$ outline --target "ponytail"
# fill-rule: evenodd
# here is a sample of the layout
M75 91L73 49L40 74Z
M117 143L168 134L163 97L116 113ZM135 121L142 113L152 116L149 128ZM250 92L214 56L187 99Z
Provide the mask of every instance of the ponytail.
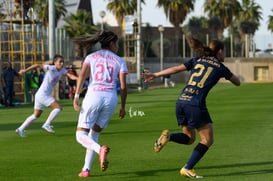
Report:
M202 42L197 39L192 37L192 36L187 37L187 38L190 48L194 49L199 55L200 56L216 56L218 51L221 49L224 49L224 43L218 40L212 40L209 44L209 46L204 46Z
M111 31L101 31L97 33L97 35L94 40L96 42L100 42L102 48L108 48L111 41L112 42L116 42L118 40L118 36L114 33Z

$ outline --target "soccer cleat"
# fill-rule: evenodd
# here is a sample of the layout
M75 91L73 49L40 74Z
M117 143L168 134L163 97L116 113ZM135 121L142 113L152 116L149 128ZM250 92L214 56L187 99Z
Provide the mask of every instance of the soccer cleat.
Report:
M86 169L87 170L83 170L77 175L80 177L84 177L82 178L86 177L90 177L90 170Z
M26 137L25 131L23 130L21 130L17 128L15 132L21 137Z
M109 153L110 149L110 148L104 145L105 146L101 146L99 153L100 167L101 171L106 171L107 167L108 169L108 164L109 162L107 160L107 154Z
M194 169L187 169L184 167L180 170L180 174L183 176L193 179L200 179L204 177L202 176L197 175Z
M167 143L170 139L170 135L168 130L163 130L160 137L157 139L154 145L154 151L156 152L160 152L160 151Z
M44 129L44 130L50 133L55 133L54 129L53 131L53 126L45 124L41 127Z

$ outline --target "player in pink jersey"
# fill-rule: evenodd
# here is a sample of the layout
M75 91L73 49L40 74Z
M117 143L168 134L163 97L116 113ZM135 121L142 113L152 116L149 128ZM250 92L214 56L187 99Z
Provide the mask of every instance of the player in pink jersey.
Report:
M90 177L90 168L96 154L98 154L100 159L100 167L103 172L108 168L108 162L106 156L110 149L106 145L102 146L98 144L98 138L101 131L106 128L111 118L114 113L118 103L117 88L117 83L120 82L121 107L119 113L119 118L124 118L125 114L125 107L127 94L126 79L126 75L128 71L125 61L117 55L118 47L118 36L112 32L101 31L94 39L94 42L100 42L102 49L90 54L85 59L77 83L74 100L74 109L80 112L76 134L76 139L82 146L86 148L85 162L81 172L79 174L80 177ZM81 109L80 110L79 94L85 80L89 75L89 83L87 92L83 100Z
M26 119L22 124L21 126L16 129L16 132L19 136L24 137L26 136L25 131L24 133L25 128L29 126L32 122L41 116L45 107L50 107L53 109L49 115L46 121L42 126L43 129L50 133L56 132L52 129L51 122L55 119L62 109L61 105L51 96L52 90L53 92L54 87L59 81L63 75L67 75L70 79L77 80L77 76L68 73L66 69L64 67L64 60L63 56L59 55L55 55L53 61L52 65L40 64L35 64L31 66L26 69L21 69L19 72L20 75L22 75L30 70L39 68L46 72L45 76L42 83L37 92L35 95L34 111L33 114L26 118Z

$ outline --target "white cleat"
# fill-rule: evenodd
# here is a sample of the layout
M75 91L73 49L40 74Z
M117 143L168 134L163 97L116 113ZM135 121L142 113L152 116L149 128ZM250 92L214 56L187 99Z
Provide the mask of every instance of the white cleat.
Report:
M45 124L41 127L44 129L44 130L50 133L55 133L54 129L53 131L53 126Z
M26 137L25 131L23 130L21 130L17 128L15 132L21 137Z

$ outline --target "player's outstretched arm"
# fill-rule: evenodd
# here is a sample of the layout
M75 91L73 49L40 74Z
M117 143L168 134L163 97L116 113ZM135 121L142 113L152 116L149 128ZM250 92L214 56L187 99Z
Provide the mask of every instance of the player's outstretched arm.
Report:
M184 71L186 70L186 66L183 64L180 65L171 67L163 70L159 72L153 73L143 73L142 76L145 80L145 81L149 81L155 78L168 75L175 74L179 72Z
M33 65L32 65L29 67L25 69L21 69L18 73L20 73L18 74L22 76L23 74L31 70L39 68L42 69L43 68L43 64L35 64Z
M78 80L78 77L75 75L68 73L65 75L72 80Z
M238 77L234 75L229 79L231 80L228 80L234 84L234 85L239 86L240 86L240 81L239 77Z

